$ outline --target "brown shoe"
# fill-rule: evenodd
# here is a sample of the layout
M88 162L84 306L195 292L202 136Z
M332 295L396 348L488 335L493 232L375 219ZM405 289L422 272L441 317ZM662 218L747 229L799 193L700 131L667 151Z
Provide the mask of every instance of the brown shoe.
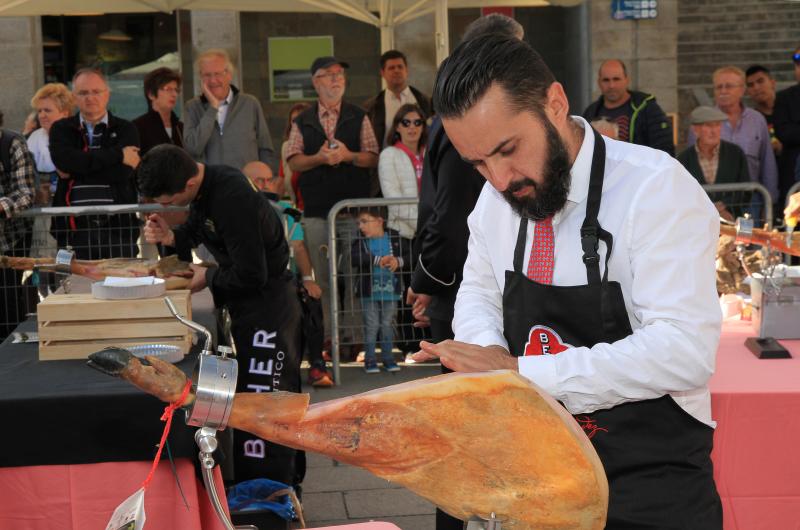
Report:
M325 369L313 367L309 371L308 380L309 384L315 387L331 387L335 385L332 378Z

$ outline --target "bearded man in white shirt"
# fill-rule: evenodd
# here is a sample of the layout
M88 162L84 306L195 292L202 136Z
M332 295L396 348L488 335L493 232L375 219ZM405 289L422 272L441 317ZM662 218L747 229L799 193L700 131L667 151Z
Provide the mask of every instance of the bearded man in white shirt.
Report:
M715 291L714 261L719 221L717 212L697 182L671 157L654 149L602 138L582 118L570 116L566 94L540 56L525 42L489 34L461 44L440 67L434 90L434 105L454 146L488 181L469 220L469 252L455 308L455 341L424 343L415 360L437 358L454 371L517 370L562 403L586 431L603 463L611 487L607 529L722 529L722 512L710 458L713 435L708 380L713 372L722 319Z

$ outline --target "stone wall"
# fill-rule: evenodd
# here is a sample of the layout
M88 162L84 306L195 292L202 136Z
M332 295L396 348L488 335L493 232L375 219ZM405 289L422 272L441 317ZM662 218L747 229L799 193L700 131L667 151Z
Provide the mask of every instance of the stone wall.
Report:
M4 127L17 131L21 130L27 114L31 112L30 99L43 82L44 77L40 17L20 17L4 18L0 17L0 47L3 51L2 67L2 81L0 81L0 110L4 115Z
M709 102L713 101L711 75L716 68L726 65L734 65L745 69L753 64L761 64L770 69L778 80L779 89L795 82L790 54L800 43L800 4L779 0L678 0L678 86L680 115L684 118L704 99ZM685 138L687 129L686 120L682 118L681 139Z
M677 52L678 13L678 0L658 0L658 15L655 19L633 20L614 20L611 16L611 0L591 0L589 4L591 27L591 61L592 99L596 99L600 94L596 84L597 74L600 65L605 59L617 58L623 60L627 66L632 89L644 91L655 95L658 102L666 113L678 111L677 84L678 61Z

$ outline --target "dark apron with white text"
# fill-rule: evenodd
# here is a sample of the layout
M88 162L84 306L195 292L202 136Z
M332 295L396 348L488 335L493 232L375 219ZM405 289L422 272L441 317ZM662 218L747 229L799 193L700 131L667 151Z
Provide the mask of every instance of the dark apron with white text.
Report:
M688 414L668 394L656 399L626 403L608 409L574 416L594 446L603 464L610 486L607 529L668 529L717 530L722 528L722 509L714 482L711 457L713 429ZM612 249L612 235L601 228L597 220L601 199L605 158L605 143L595 131L595 142L585 220L581 229L583 260L587 270L588 284L576 286L558 286L541 284L527 278L521 270L526 243L527 219L521 220L514 256L514 271L506 271L503 297L504 333L512 355L556 354L566 346L591 347L599 343L612 343L632 334L619 282L608 281L608 264ZM607 248L604 275L600 276L598 240L603 240Z

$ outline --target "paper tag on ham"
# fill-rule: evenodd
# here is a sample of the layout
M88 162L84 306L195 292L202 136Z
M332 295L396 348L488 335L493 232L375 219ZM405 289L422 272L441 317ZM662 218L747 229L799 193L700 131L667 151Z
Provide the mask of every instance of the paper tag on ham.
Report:
M144 507L144 490L140 489L132 495L116 508L109 522L106 527L106 530L142 530L146 519Z

